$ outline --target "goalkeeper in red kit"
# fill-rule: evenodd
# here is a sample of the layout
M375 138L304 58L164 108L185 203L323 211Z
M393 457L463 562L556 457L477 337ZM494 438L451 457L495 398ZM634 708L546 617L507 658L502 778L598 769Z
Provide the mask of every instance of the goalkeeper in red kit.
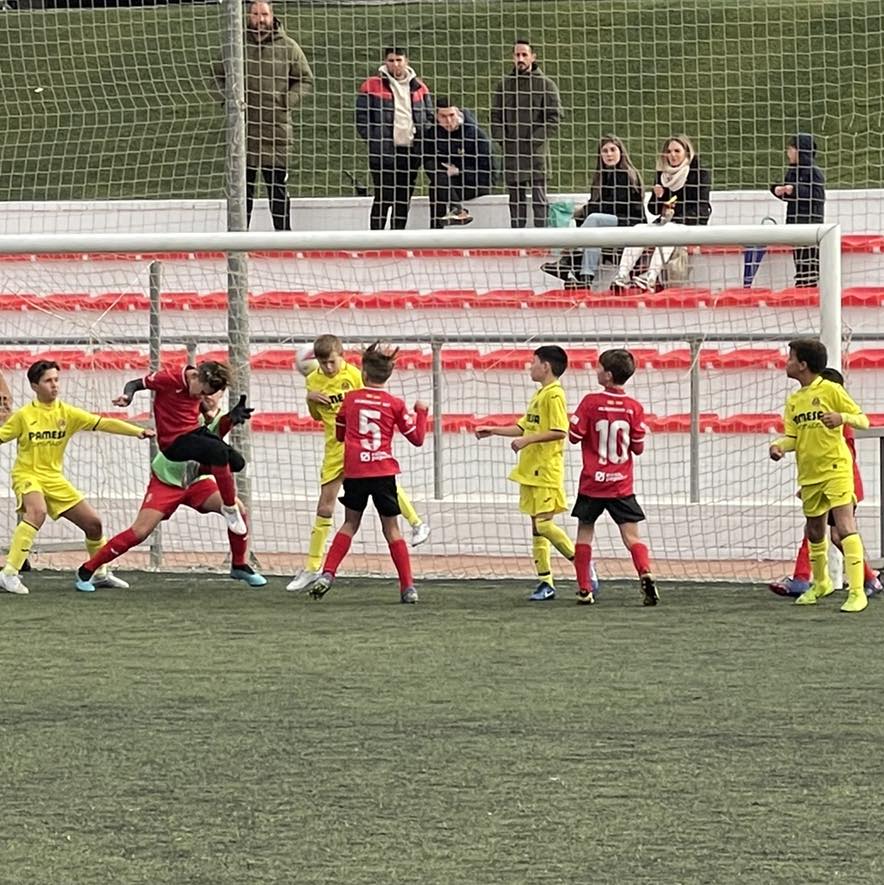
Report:
M392 438L397 428L413 446L420 447L426 435L428 407L419 401L414 404L414 417L408 411L405 402L382 389L394 371L397 350L386 348L376 341L362 353L363 389L348 391L336 418L336 437L344 446L343 495L340 499L345 508L345 522L333 539L320 574L308 589L314 599L320 599L327 593L361 523L369 498L373 501L380 518L383 533L399 577L400 602L417 603L418 596L413 584L409 553L398 524L400 513L396 480L400 468L392 453Z
M569 440L582 445L583 467L580 477L578 495L572 514L579 521L574 561L578 587L578 603L591 604L595 602L590 577L591 548L596 520L606 511L618 526L623 542L629 551L638 575L644 604L653 607L660 599L652 573L648 548L639 537L638 524L646 518L633 492L633 457L643 453L646 430L643 407L622 389L635 372L635 359L628 350L614 349L600 353L596 377L603 390L587 394L580 403L570 423Z
M163 368L142 378L131 380L125 385L123 394L112 401L121 408L129 405L135 392L146 389L155 392L153 408L159 449L168 460L174 462L194 461L207 467L216 481L222 502L221 511L230 532L241 535L247 534L247 526L236 503L236 487L233 473L241 471L245 466L245 461L241 454L225 442L200 421L201 398L225 390L230 382L230 368L226 363L208 360L195 367L190 365Z

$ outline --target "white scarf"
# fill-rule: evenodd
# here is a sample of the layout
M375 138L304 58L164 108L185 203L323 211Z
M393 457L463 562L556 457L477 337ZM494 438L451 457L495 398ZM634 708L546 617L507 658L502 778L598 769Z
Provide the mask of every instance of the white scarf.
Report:
M414 124L410 83L416 76L415 71L409 67L404 80L397 80L388 73L384 65L379 70L386 75L394 99L393 142L398 147L412 147L417 129Z
M690 164L694 156L689 154L679 166L672 166L665 160L661 160L658 164L658 169L660 172L660 184L671 192L680 191L684 186L690 170Z

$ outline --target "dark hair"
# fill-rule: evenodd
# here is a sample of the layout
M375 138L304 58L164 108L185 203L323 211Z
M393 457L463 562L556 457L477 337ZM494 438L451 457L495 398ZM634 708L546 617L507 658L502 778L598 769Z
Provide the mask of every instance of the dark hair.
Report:
M395 367L395 359L399 349L384 345L378 340L362 351L362 370L367 379L373 383L382 384L386 382L392 374Z
M58 363L54 361L45 359L34 362L27 370L27 378L30 384L37 384L46 372L53 369L60 371L60 367Z
M558 345L546 345L537 348L533 353L540 361L548 363L555 377L559 377L566 371L568 364L568 357L566 351Z
M599 357L599 363L606 371L610 373L615 384L619 386L624 384L633 376L636 367L634 358L631 352L625 349L611 349L601 353Z
M406 49L402 47L394 46L389 46L384 48L383 53L383 57L386 58L390 54L407 57L408 53Z
M845 382L844 375L839 370L832 367L826 367L820 372L820 376L825 380L833 382L838 384L844 386Z
M457 107L457 106L448 96L445 95L441 96L436 96L434 100L435 100L435 106L437 110L446 108Z
M515 39L513 44L513 48L518 45L526 45L533 53L533 47L530 40L520 37Z
M641 176L631 161L625 146L620 138L612 134L606 134L599 139L598 143L596 168L592 178L590 189L590 201L596 202L600 199L602 172L607 168L602 160L601 151L606 144L613 144L620 150L620 160L614 168L625 171L629 182L632 187L641 190L642 186Z
M209 387L213 393L226 389L230 383L231 377L231 370L229 365L223 362L211 360L207 360L200 363L197 367L199 381Z
M817 339L805 338L799 338L789 342L788 347L794 354L798 361L806 363L809 370L815 374L820 374L826 367L828 359L827 349L823 343Z
M338 353L343 354L343 348L341 340L337 336L330 334L325 334L318 336L313 345L313 353L315 358L320 359L329 359L333 353Z

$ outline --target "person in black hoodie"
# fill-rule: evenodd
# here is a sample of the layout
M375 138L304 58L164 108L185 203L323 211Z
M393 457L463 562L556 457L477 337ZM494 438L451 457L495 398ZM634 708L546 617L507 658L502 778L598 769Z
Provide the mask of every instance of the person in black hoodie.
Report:
M811 224L824 222L825 202L825 175L817 165L815 157L817 148L813 136L807 133L799 133L789 139L786 150L789 165L782 184L771 185L771 193L787 203L786 224ZM793 249L796 287L812 287L817 285L819 280L819 247L812 246Z
M683 135L674 135L664 143L657 165L656 180L648 205L648 211L657 217L655 223L672 223L692 226L707 224L712 211L710 201L711 177L709 171L702 167L689 139ZM613 289L634 287L654 291L662 268L672 255L675 247L658 248L654 250L647 271L631 280L629 275L644 251L644 247L629 247L624 249L617 274L611 285Z
M596 168L591 182L589 200L573 213L578 225L588 228L637 225L645 220L644 199L641 177L630 160L623 142L614 135L605 135L599 140ZM591 247L581 251L569 252L558 261L543 264L540 270L565 281L566 288L589 288L593 282L601 257L601 248Z
M469 110L459 108L447 97L441 96L436 99L435 126L425 132L422 142L422 161L429 181L430 225L434 230L448 225L469 224L474 218L461 203L490 193L493 175L492 150L490 140Z

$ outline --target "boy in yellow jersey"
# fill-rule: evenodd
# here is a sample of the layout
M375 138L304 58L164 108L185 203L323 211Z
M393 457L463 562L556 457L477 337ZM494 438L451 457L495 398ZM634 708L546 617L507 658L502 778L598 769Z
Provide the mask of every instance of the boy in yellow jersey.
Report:
M534 560L539 584L529 600L544 601L555 599L555 589L551 571L551 544L568 560L574 559L574 545L566 533L552 521L555 515L566 510L564 486L564 442L568 433L569 423L565 394L559 379L568 366L567 354L562 348L554 345L536 348L530 370L531 380L541 385L530 401L526 413L515 425L505 426L482 425L475 430L478 439L494 436L514 437L511 447L519 456L517 465L508 477L520 485L520 510L531 518Z
M18 452L11 474L17 509L22 517L13 535L5 566L0 575L0 590L17 594L28 594L28 590L21 581L19 573L36 535L47 515L55 521L62 516L84 531L86 551L93 556L105 543L100 516L62 473L64 453L71 436L80 431L99 431L141 438L154 437L154 432L120 420L104 418L59 401L59 365L53 361L39 360L27 369L27 378L36 395L36 400L14 412L0 428L0 443L17 439ZM98 574L93 586L129 587L106 570Z
M812 569L812 585L795 602L800 605L810 605L833 592L834 588L828 572L827 538L827 516L831 513L842 540L845 573L849 584L847 599L841 607L842 612L859 612L866 608L868 602L864 589L864 549L855 521L854 506L856 502L852 457L843 433L843 424L861 430L869 427L869 420L841 385L820 377L827 364L827 348L816 339L797 339L790 342L786 371L787 376L798 381L802 387L788 397L784 413L784 435L770 446L769 456L777 462L789 451L795 452Z
M320 495L304 568L293 577L286 589L292 591L303 591L310 587L320 574L325 545L333 524L332 518L337 497L342 485L344 465L344 446L336 438L335 423L345 395L349 391L363 388L362 371L344 360L342 342L335 335L321 335L314 341L313 352L319 366L306 377L308 410L313 418L323 423L325 438L324 457L320 474ZM411 545L415 547L425 542L430 534L429 526L421 520L407 495L401 488L397 488L398 500L402 515L412 527Z

